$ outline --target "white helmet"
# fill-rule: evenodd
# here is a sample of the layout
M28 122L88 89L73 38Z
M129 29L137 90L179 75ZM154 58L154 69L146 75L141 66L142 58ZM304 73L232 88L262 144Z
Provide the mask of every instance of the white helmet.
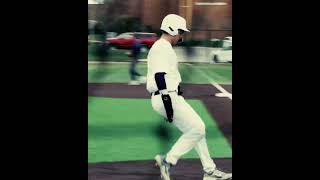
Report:
M178 15L174 14L169 14L164 18L162 22L161 27L160 29L164 31L173 36L178 35L178 29L180 29L187 32L191 32L186 28L186 20L182 17Z

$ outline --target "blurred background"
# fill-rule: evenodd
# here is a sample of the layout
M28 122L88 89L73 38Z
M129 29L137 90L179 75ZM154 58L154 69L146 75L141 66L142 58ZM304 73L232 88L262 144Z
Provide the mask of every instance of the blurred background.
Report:
M163 18L168 14L172 13L177 14L183 17L187 20L187 27L192 31L185 35L184 42L175 47L177 53L180 61L203 62L215 63L224 62L232 62L231 56L232 50L232 0L121 0L88 0L88 57L89 61L127 61L131 59L128 55L134 43L134 39L139 39L141 42L141 53L139 59L145 59L149 48L159 38L161 34L159 29ZM196 59L192 56L191 60L189 55L197 55Z

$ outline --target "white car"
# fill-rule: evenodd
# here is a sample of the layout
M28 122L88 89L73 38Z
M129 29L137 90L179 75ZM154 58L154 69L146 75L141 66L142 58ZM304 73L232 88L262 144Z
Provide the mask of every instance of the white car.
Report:
M232 62L232 37L230 36L226 37L223 40L222 48L217 50L214 50L210 52L210 61L214 63L221 63Z
M216 50L211 51L210 55L209 57L211 58L211 62L216 63L228 63L226 62L232 63L232 46L228 46L230 47L223 47L222 49Z
M223 47L227 47L232 46L232 37L230 36L226 37L223 39Z

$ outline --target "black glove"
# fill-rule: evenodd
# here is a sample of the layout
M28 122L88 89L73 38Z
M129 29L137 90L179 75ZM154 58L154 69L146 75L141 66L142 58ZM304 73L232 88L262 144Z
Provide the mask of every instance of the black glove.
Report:
M182 95L183 93L181 90L180 84L178 87L178 95Z
M164 106L166 111L168 123L169 121L170 123L174 120L172 119L173 117L173 111L172 102L169 94L163 94L161 95Z

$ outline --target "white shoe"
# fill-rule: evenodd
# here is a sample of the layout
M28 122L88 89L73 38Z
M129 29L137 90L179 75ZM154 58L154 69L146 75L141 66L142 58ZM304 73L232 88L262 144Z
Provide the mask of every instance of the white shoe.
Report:
M140 82L138 81L131 81L127 84L130 85L140 85Z
M170 175L169 170L171 165L163 160L166 158L162 155L156 155L155 157L156 163L156 167L157 165L160 169L161 179L164 180L170 180Z
M145 76L141 76L140 78L139 76L139 82L142 83L146 83L147 78Z
M225 173L216 169L217 170L215 170L212 172L207 173L205 172L203 179L204 180L232 180L232 173Z

